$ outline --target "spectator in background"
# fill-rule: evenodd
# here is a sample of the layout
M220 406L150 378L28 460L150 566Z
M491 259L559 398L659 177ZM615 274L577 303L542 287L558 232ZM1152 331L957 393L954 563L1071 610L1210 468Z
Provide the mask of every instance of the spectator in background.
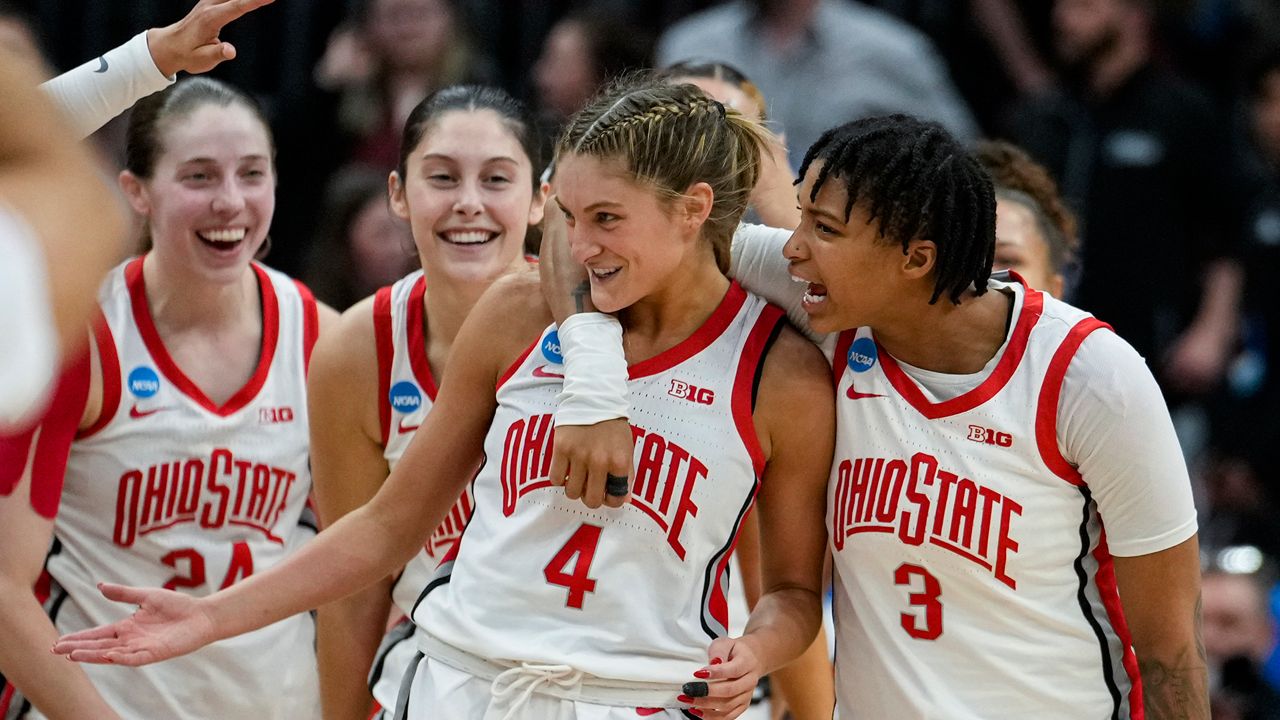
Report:
M317 241L310 252L305 279L320 300L341 311L412 271L418 265L412 237L406 224L391 213L388 206L386 176L371 170L350 168L335 175L325 195L323 219L317 231Z
M931 43L921 33L884 12L847 0L735 0L691 16L673 25L658 41L657 60L662 66L691 57L732 64L754 79L769 100L768 115L779 122L791 148L790 163L798 167L805 151L828 127L859 118L901 111L939 122L965 141L974 138L977 130L969 111L956 92Z
M653 38L614 14L608 14L600 9L587 8L571 12L554 25L547 36L532 72L537 94L537 105L544 142L544 155L548 157L564 123L593 97L607 80L625 72L649 67L652 63Z
M1227 144L1220 124L1206 98L1151 62L1155 8L1150 0L1055 0L1054 15L1055 38L1066 84L1066 92L1027 101L1014 115L1014 138L1060 179L1065 197L1082 218L1083 253L1081 279L1074 302L1109 324L1150 361L1170 400L1201 396L1219 383L1235 340L1243 273L1234 258ZM1204 439L1182 435L1183 445L1194 453Z
M1205 554L1206 562L1202 577L1203 640L1209 666L1214 719L1219 720L1280 720L1280 694L1262 676L1262 668L1274 651L1276 640L1275 622L1269 611L1269 595L1275 583L1275 570L1272 562L1253 546L1236 546Z

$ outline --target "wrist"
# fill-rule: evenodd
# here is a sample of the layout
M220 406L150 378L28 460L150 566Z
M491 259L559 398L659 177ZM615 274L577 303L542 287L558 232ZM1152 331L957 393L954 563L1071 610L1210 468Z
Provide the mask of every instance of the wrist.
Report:
M170 51L170 44L169 40L173 31L168 27L162 28L151 28L146 31L147 45L154 65L165 78L172 78L181 68L180 61L176 54Z

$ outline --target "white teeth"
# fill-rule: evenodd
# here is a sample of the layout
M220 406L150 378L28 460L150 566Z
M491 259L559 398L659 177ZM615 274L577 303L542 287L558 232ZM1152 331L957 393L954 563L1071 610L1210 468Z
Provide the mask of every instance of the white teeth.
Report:
M800 277L794 275L790 275L790 277L793 282L800 283L808 284L810 281Z
M826 294L821 295L816 295L810 292L806 292L803 297L803 303L808 304L817 304L825 301L827 298Z
M241 227L239 228L230 228L207 230L199 232L198 235L205 240L216 243L235 243L243 240L246 234L246 228Z
M612 268L606 269L596 268L592 268L591 271L594 276L598 278L604 278L610 276L618 271L621 268Z
M445 238L450 242L456 244L480 244L489 241L493 236L492 232L482 231L463 231L445 232Z

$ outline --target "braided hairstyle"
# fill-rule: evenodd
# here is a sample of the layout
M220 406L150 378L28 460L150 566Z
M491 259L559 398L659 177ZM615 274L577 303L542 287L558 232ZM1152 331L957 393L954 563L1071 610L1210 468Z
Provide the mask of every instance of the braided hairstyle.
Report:
M1078 246L1076 218L1060 197L1057 186L1047 169L1037 163L1022 149L1006 141L981 141L974 152L977 160L990 175L994 183L996 198L1001 201L1012 201L1024 207L1032 214L1037 228L1049 251L1049 258L1054 272L1062 273L1073 259Z
M936 245L935 283L930 305L945 294L956 305L971 286L978 296L986 292L994 256L995 234L995 201L991 180L970 154L939 124L899 114L857 120L826 131L807 152L798 172L802 182L814 161L823 161L809 196L812 202L826 181L833 176L843 180L847 194L844 216L847 221L855 202L865 209L877 225L879 236L902 244L904 255L912 239L928 239Z
M720 271L728 273L731 236L746 208L749 195L759 177L760 157L770 133L756 122L712 99L694 85L669 85L649 75L632 75L615 82L572 118L561 137L556 150L557 165L569 154L621 160L626 171L638 182L652 186L664 202L675 202L693 183L706 182L714 192L711 212L701 228L701 236L710 242Z

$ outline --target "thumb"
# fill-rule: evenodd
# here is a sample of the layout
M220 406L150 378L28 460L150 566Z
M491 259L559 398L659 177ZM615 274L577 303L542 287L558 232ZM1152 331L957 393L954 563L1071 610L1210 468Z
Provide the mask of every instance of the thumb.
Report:
M707 653L708 657L708 668L722 664L730 659L735 642L733 638L725 637L721 637L714 640L708 647Z
M104 582L97 585L103 596L110 600L118 602L140 605L147 598L148 590Z
M201 73L209 70L226 60L233 59L236 55L236 48L229 42L214 41L208 44L200 46L189 53L184 69L191 73Z

